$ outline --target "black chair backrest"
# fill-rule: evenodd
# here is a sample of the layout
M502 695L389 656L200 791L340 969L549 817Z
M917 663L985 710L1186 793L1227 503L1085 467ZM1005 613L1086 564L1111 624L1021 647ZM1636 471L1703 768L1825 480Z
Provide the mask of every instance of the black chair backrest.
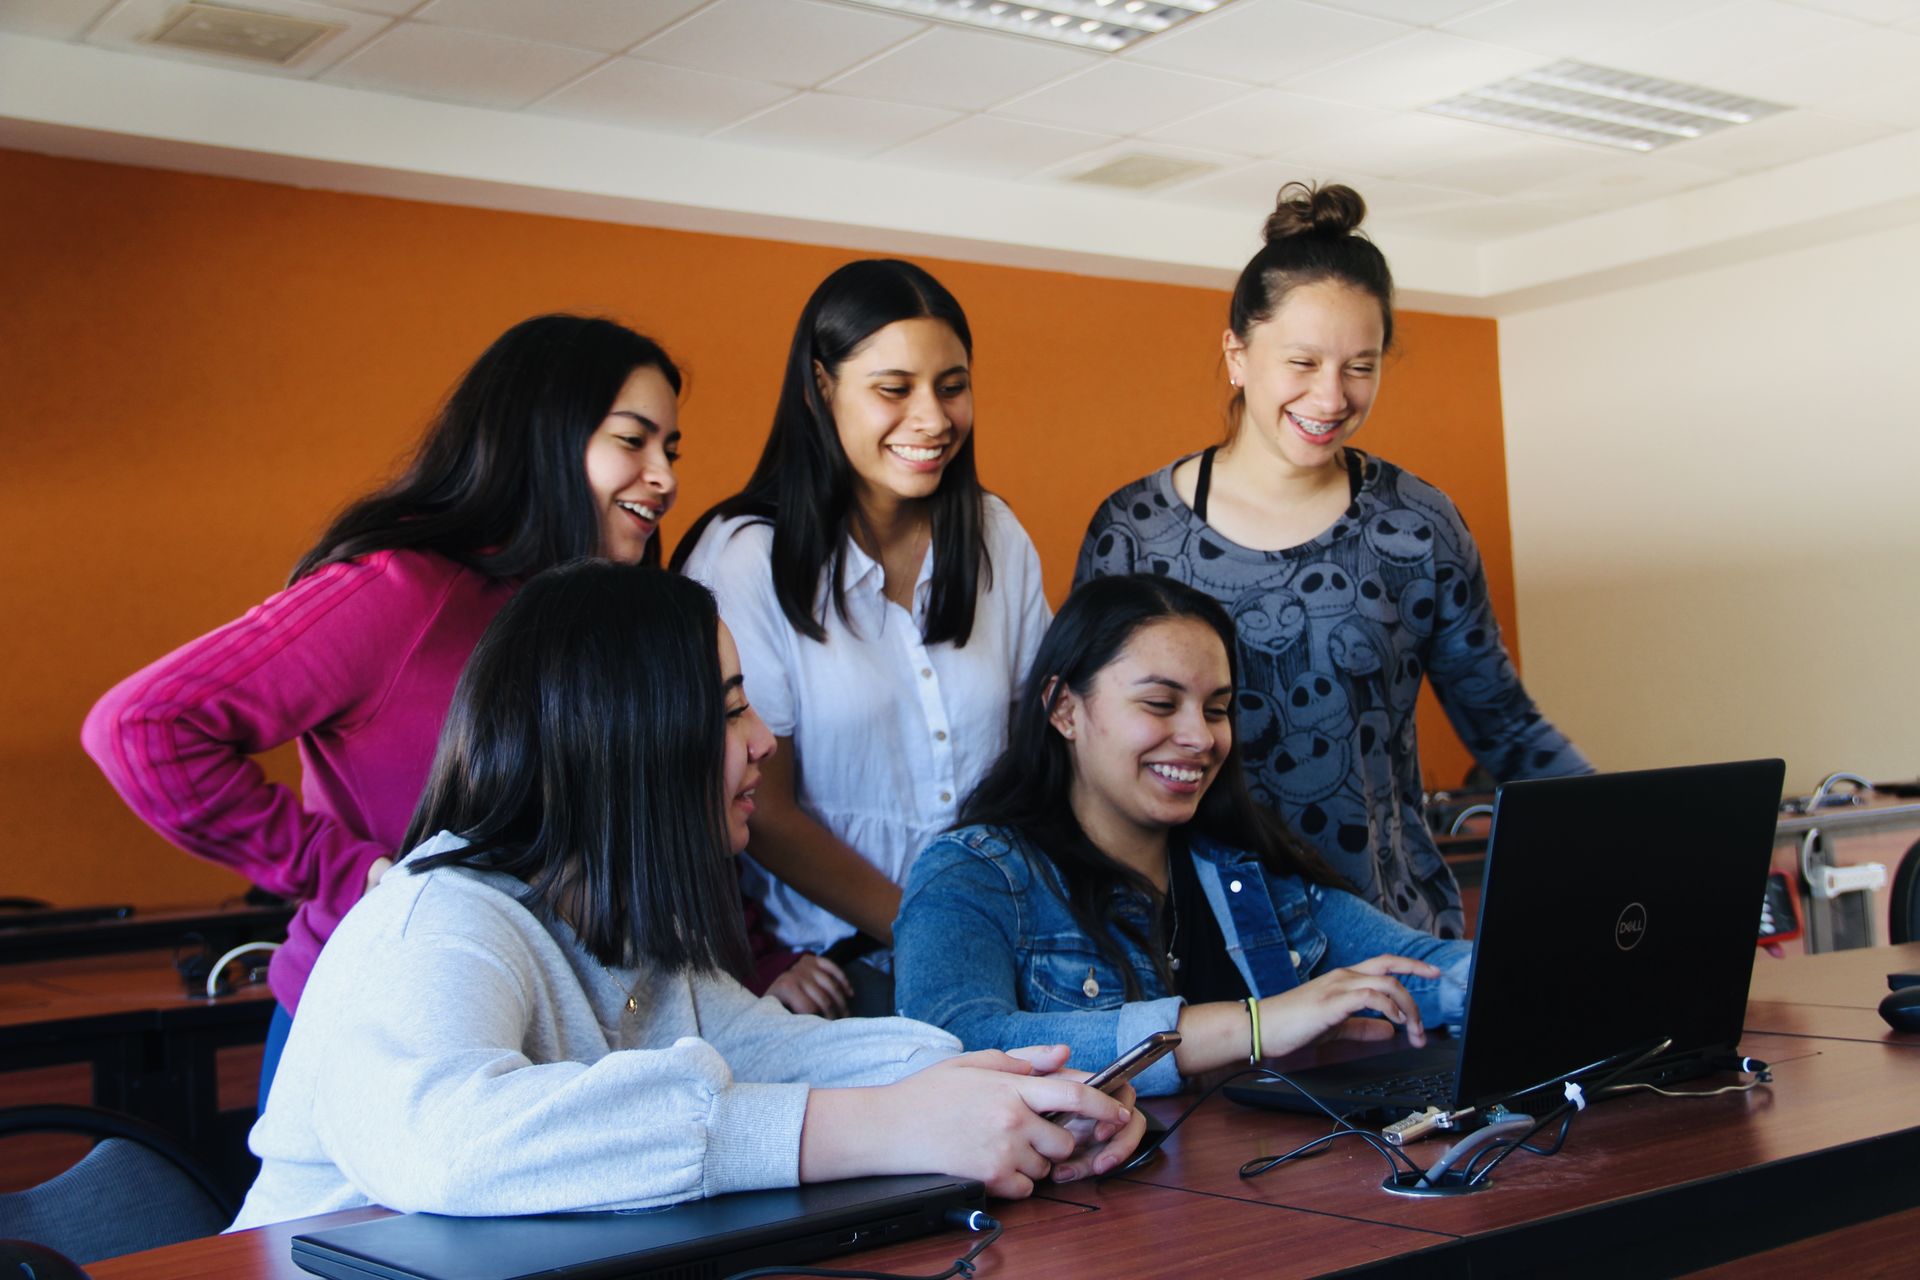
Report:
M47 1246L82 1264L217 1233L232 1221L236 1207L194 1157L165 1132L134 1118L96 1108L46 1105L0 1109L0 1137L37 1132L72 1132L101 1139L84 1158L57 1176L31 1189L0 1195L0 1238L26 1240Z
M1920 841L1916 841L1906 852L1896 869L1889 897L1889 942L1895 944L1904 944L1920 938Z

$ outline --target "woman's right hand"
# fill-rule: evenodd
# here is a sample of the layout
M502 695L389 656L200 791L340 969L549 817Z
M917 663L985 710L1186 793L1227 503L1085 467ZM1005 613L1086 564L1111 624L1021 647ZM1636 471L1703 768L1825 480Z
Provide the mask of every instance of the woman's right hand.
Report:
M831 960L816 954L808 953L803 955L767 988L766 994L775 998L792 1013L817 1015L829 1019L844 1017L848 1012L853 989L843 970Z
M813 1181L868 1174L935 1172L979 1180L994 1197L1023 1198L1060 1163L1074 1155L1077 1140L1063 1126L1043 1118L1050 1112L1083 1116L1096 1123L1092 1143L1104 1143L1129 1125L1133 1114L1117 1100L1056 1072L1067 1058L1065 1045L1014 1053L983 1051L960 1055L881 1088L811 1092L801 1142L800 1180Z
M1278 1057L1321 1039L1389 1039L1403 1026L1411 1043L1419 1047L1427 1042L1417 1003L1393 974L1406 974L1438 979L1442 971L1427 962L1396 955L1382 955L1322 974L1292 990L1260 1001L1262 1057ZM1385 1019L1356 1016L1369 1012L1379 1014Z

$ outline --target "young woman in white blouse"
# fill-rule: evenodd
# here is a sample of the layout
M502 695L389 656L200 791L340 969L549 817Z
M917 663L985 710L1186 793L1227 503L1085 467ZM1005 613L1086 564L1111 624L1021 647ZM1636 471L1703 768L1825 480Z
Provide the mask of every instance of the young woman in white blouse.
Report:
M799 317L768 442L744 490L704 515L680 543L674 566L711 587L740 648L750 694L782 746L766 768L743 884L764 901L777 936L800 956L793 979L822 1013L891 1011L890 956L874 950L846 975L820 952L846 953L855 934L885 947L913 855L955 820L958 804L1000 752L1016 676L1031 661L1049 620L1037 553L1007 505L981 488L974 467L970 329L958 301L924 269L898 260L863 260L839 268L817 288Z

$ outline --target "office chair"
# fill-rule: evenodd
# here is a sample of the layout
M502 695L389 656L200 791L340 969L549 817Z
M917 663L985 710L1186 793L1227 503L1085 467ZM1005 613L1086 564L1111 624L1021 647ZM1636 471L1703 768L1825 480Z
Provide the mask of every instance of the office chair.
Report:
M1920 841L1916 841L1906 852L1899 863L1895 872L1889 897L1889 942L1897 945L1920 939Z
M77 1132L99 1140L85 1157L58 1175L31 1189L0 1195L0 1238L31 1241L48 1247L83 1265L124 1254L218 1233L232 1221L237 1208L197 1160L167 1133L136 1118L97 1108L67 1105L32 1105L0 1109L0 1139L35 1132Z

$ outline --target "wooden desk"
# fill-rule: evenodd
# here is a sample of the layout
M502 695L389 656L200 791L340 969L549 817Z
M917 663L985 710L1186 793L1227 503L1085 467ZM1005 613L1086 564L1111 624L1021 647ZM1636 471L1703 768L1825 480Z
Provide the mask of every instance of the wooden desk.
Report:
M253 1119L259 1056L250 1050L237 1057L224 1051L261 1044L275 1004L265 985L249 987L213 1001L186 993L169 950L87 956L0 966L0 1074L0 1088L9 1103L76 1100L69 1091L83 1090L82 1099L154 1122L203 1155L234 1192L244 1191L257 1169L244 1144ZM9 1172L32 1173L26 1166L40 1159L56 1159L49 1173L70 1162L76 1140L62 1139L43 1144L46 1153L11 1162ZM72 1072L47 1072L66 1065Z
M1488 1191L1447 1199L1413 1200L1380 1191L1385 1162L1357 1141L1251 1181L1237 1176L1242 1161L1289 1149L1326 1130L1325 1122L1209 1100L1170 1141L1160 1159L1138 1174L1100 1184L1050 1187L1032 1201L998 1206L1008 1232L978 1260L980 1276L1306 1276L1355 1270L1381 1275L1673 1275L1756 1254L1779 1274L1809 1256L1796 1242L1823 1235L1834 1249L1871 1257L1909 1241L1920 1201L1920 1057L1914 1037L1867 1040L1806 1034L1749 1034L1743 1048L1773 1064L1775 1083L1748 1093L1687 1100L1640 1093L1599 1104L1576 1119L1564 1151L1550 1159L1518 1154L1500 1167ZM178 1276L295 1278L286 1243L291 1235L347 1220L335 1217L195 1242L95 1265L100 1280L175 1280ZM1853 966L1896 968L1908 962L1898 951L1774 961L1768 992L1852 999ZM907 1272L939 1270L966 1247L965 1236L950 1234L856 1255L861 1268ZM1767 1012L1833 1008L1773 999L1759 1002ZM1175 1097L1146 1104L1164 1118L1177 1114L1189 1100ZM1424 1165L1442 1148L1426 1142L1410 1150ZM1822 981L1803 977L1803 965L1818 965Z

